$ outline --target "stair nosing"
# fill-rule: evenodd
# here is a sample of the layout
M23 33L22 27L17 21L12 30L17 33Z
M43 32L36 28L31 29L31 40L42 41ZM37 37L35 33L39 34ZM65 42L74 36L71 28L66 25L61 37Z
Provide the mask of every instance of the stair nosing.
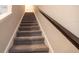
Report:
M19 33L22 32L29 32L27 33L32 32L41 32L41 30L35 30L27 31L29 30L25 31L18 31Z

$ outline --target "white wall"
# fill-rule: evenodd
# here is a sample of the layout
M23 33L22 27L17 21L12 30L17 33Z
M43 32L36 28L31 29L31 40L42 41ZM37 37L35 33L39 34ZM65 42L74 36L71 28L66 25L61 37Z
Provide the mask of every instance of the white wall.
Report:
M42 30L43 35L45 38L45 44L48 45L48 46L50 50L50 52L79 52L79 50L66 38L60 31L56 29L56 27L49 22L38 10L35 6L34 10L35 8L35 14L39 22L37 23L39 23ZM45 12L51 16L52 14L53 16L53 11L51 10L52 8L53 7L49 8L46 8L51 6L40 6L39 8ZM50 9L51 11L49 11ZM44 10L45 10L46 11L44 11Z
M58 22L63 26L66 28L78 37L79 37L79 6L72 6L66 5L68 6L64 5L42 5L38 6L40 9L50 16Z
M9 15L0 21L0 52L4 52L4 51L6 48L15 30L18 24L21 19L22 15L23 16L25 8L23 5L13 5L12 8L12 14Z

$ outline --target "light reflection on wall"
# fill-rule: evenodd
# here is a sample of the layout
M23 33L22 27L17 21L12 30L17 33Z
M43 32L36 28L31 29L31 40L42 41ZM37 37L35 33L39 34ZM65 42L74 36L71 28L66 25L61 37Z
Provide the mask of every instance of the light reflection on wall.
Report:
M33 9L33 5L25 5L25 12L33 12L34 10Z

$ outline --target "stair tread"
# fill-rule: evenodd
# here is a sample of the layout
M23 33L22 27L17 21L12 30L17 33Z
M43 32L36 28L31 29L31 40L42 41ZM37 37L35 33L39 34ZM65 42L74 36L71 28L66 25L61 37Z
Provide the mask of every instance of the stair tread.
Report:
M20 26L20 28L29 28L36 27L40 27L37 25L33 26Z
M20 23L36 23L38 22L33 22L27 21L23 21Z
M24 20L21 22L36 22L38 21L33 21L29 20L29 21Z
M17 37L19 37L22 36L20 37L25 36L41 36L42 35L41 30L33 30L31 31L18 31L17 33Z
M40 27L38 26L21 26L20 25L19 30L26 30L24 31L28 30L26 31L33 30L40 30Z
M42 36L27 36L25 37L16 37L16 39L21 40L27 39L32 40L38 39L36 40L41 39L45 38Z
M31 45L14 45L11 50L14 52L37 52L44 51L48 51L48 47L44 44L33 44Z
M15 37L18 38L23 38L27 39L38 38L43 38L43 36L29 36L31 37L27 36L25 37Z
M38 26L38 24L20 24L20 26Z

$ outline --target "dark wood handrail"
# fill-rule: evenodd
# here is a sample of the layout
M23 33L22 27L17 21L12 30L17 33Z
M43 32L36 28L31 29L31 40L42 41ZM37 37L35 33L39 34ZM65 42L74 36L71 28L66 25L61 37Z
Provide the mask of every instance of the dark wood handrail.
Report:
M60 24L48 15L41 10L39 8L40 13L46 18L59 30L71 43L77 47L78 50L79 48L79 38L72 33Z

